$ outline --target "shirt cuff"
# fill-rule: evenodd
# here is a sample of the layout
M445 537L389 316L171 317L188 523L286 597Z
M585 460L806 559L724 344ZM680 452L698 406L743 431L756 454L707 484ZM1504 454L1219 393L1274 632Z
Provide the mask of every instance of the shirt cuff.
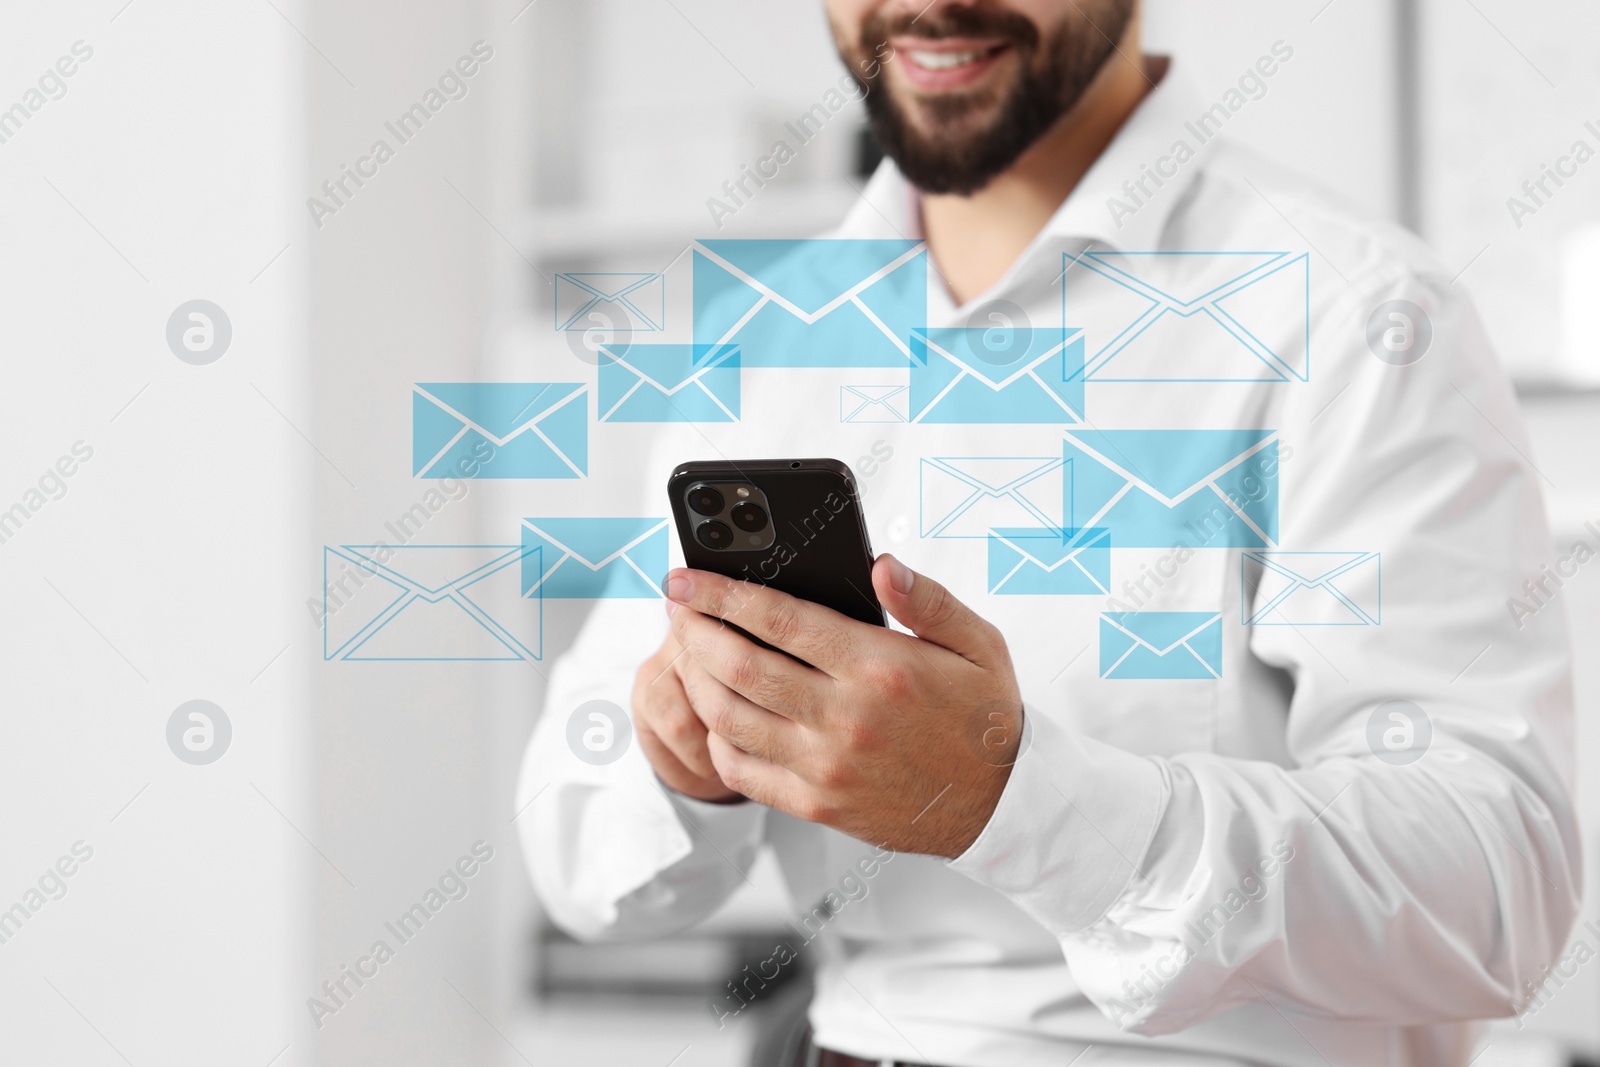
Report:
M984 830L965 852L948 863L956 871L1007 896L1058 937L1080 932L1102 919L1138 873L1171 791L1161 763L1083 736L1028 708L1021 751L997 806Z
M659 782L660 792L666 796L689 836L692 851L703 851L707 846L731 861L733 854L744 850L752 840L759 840L764 830L766 807L749 800L733 803L714 803L687 796Z

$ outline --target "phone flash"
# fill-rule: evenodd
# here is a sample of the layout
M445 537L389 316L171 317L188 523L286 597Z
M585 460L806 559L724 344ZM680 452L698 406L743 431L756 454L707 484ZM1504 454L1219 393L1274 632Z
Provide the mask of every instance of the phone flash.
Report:
M751 495L750 490L746 487L740 486L735 491L737 496L741 498L747 498Z

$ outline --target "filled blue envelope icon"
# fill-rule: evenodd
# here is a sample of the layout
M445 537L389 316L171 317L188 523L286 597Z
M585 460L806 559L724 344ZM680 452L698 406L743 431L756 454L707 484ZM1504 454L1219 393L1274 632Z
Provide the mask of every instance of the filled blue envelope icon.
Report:
M631 344L614 352L602 344L599 349L597 409L599 422L636 422L705 423L738 421L740 409L740 363L738 347L676 344Z
M1077 424L1084 413L1083 333L1009 326L985 328L922 328L911 335L910 405L913 422L957 424Z
M542 601L523 597L521 587L522 566L538 567L539 549L513 545L379 545L325 546L324 554L323 658L347 660L400 660L529 661L542 657Z
M1064 531L1033 528L991 530L988 544L988 591L994 595L1110 595L1110 538L1105 530Z
M560 517L523 519L522 532L523 548L540 550L536 556L528 556L523 569L523 595L554 599L661 599L668 558L668 521L664 518Z
M597 326L613 330L640 331L659 331L665 328L665 279L660 273L558 273L554 278L555 329L559 331L581 331Z
M921 242L904 240L804 239L800 240L706 240L697 243L693 259L693 341L698 344L738 344L744 367L771 368L830 367L861 368L906 366L911 330L927 322L927 253Z
M1083 326L1088 337L1084 373L1087 380L1111 382L1200 381L1309 381L1309 255L1289 252L1131 252L1095 251L1064 257L1063 320Z
M1222 617L1220 613L1196 612L1111 612L1100 615L1100 676L1109 679L1167 680L1180 679L1220 679L1222 670Z
M1067 519L1071 528L1106 528L1117 547L1170 548L1181 543L1191 548L1275 548L1279 515L1277 430L1175 430L1153 429L1099 431L1065 430L1063 456L1071 471Z
M587 475L587 387L580 383L418 383L413 390L413 472L417 477L532 478L579 478Z
M1245 625L1270 626L1376 626L1381 624L1381 557L1375 552L1246 552L1241 557L1242 620Z
M1052 457L924 457L920 467L920 535L926 538L989 538L993 529L1029 529L1061 532L1065 529L1063 486L1066 481L1063 460Z

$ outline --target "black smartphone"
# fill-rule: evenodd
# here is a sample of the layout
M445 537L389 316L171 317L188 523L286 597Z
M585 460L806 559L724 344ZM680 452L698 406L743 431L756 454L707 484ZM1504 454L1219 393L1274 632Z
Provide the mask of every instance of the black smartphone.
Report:
M872 554L853 475L847 465L835 459L777 459L686 463L676 468L667 483L670 503L688 567L762 584L870 624L887 625L871 582Z

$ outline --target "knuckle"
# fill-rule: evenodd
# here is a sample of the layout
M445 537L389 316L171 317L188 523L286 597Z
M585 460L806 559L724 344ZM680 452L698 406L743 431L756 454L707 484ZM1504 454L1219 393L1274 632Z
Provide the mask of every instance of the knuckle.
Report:
M706 711L709 729L738 745L736 735L740 730L740 722L734 699L728 696L724 696L713 701Z
M929 599L924 612L931 623L942 624L952 621L960 611L961 605L950 591L941 585L935 585L929 595Z
M884 739L881 728L864 716L853 716L844 723L841 728L846 743L851 750L860 753L874 752L880 748Z
M785 647L793 643L801 634L803 626L800 616L792 604L780 600L768 608L764 619L770 642L781 647Z
M795 814L804 821L821 824L828 824L838 820L840 813L839 806L828 798L820 794L811 794L797 802Z
M738 653L729 657L724 664L725 680L729 687L739 691L749 690L758 684L761 678L761 671L754 657L747 653Z
M866 662L863 667L863 679L872 690L891 701L903 700L912 694L912 680L910 672L901 663L881 658L876 658Z
M692 740L696 733L693 722L694 716L685 709L673 708L659 715L654 725L659 735L668 742L684 743Z

